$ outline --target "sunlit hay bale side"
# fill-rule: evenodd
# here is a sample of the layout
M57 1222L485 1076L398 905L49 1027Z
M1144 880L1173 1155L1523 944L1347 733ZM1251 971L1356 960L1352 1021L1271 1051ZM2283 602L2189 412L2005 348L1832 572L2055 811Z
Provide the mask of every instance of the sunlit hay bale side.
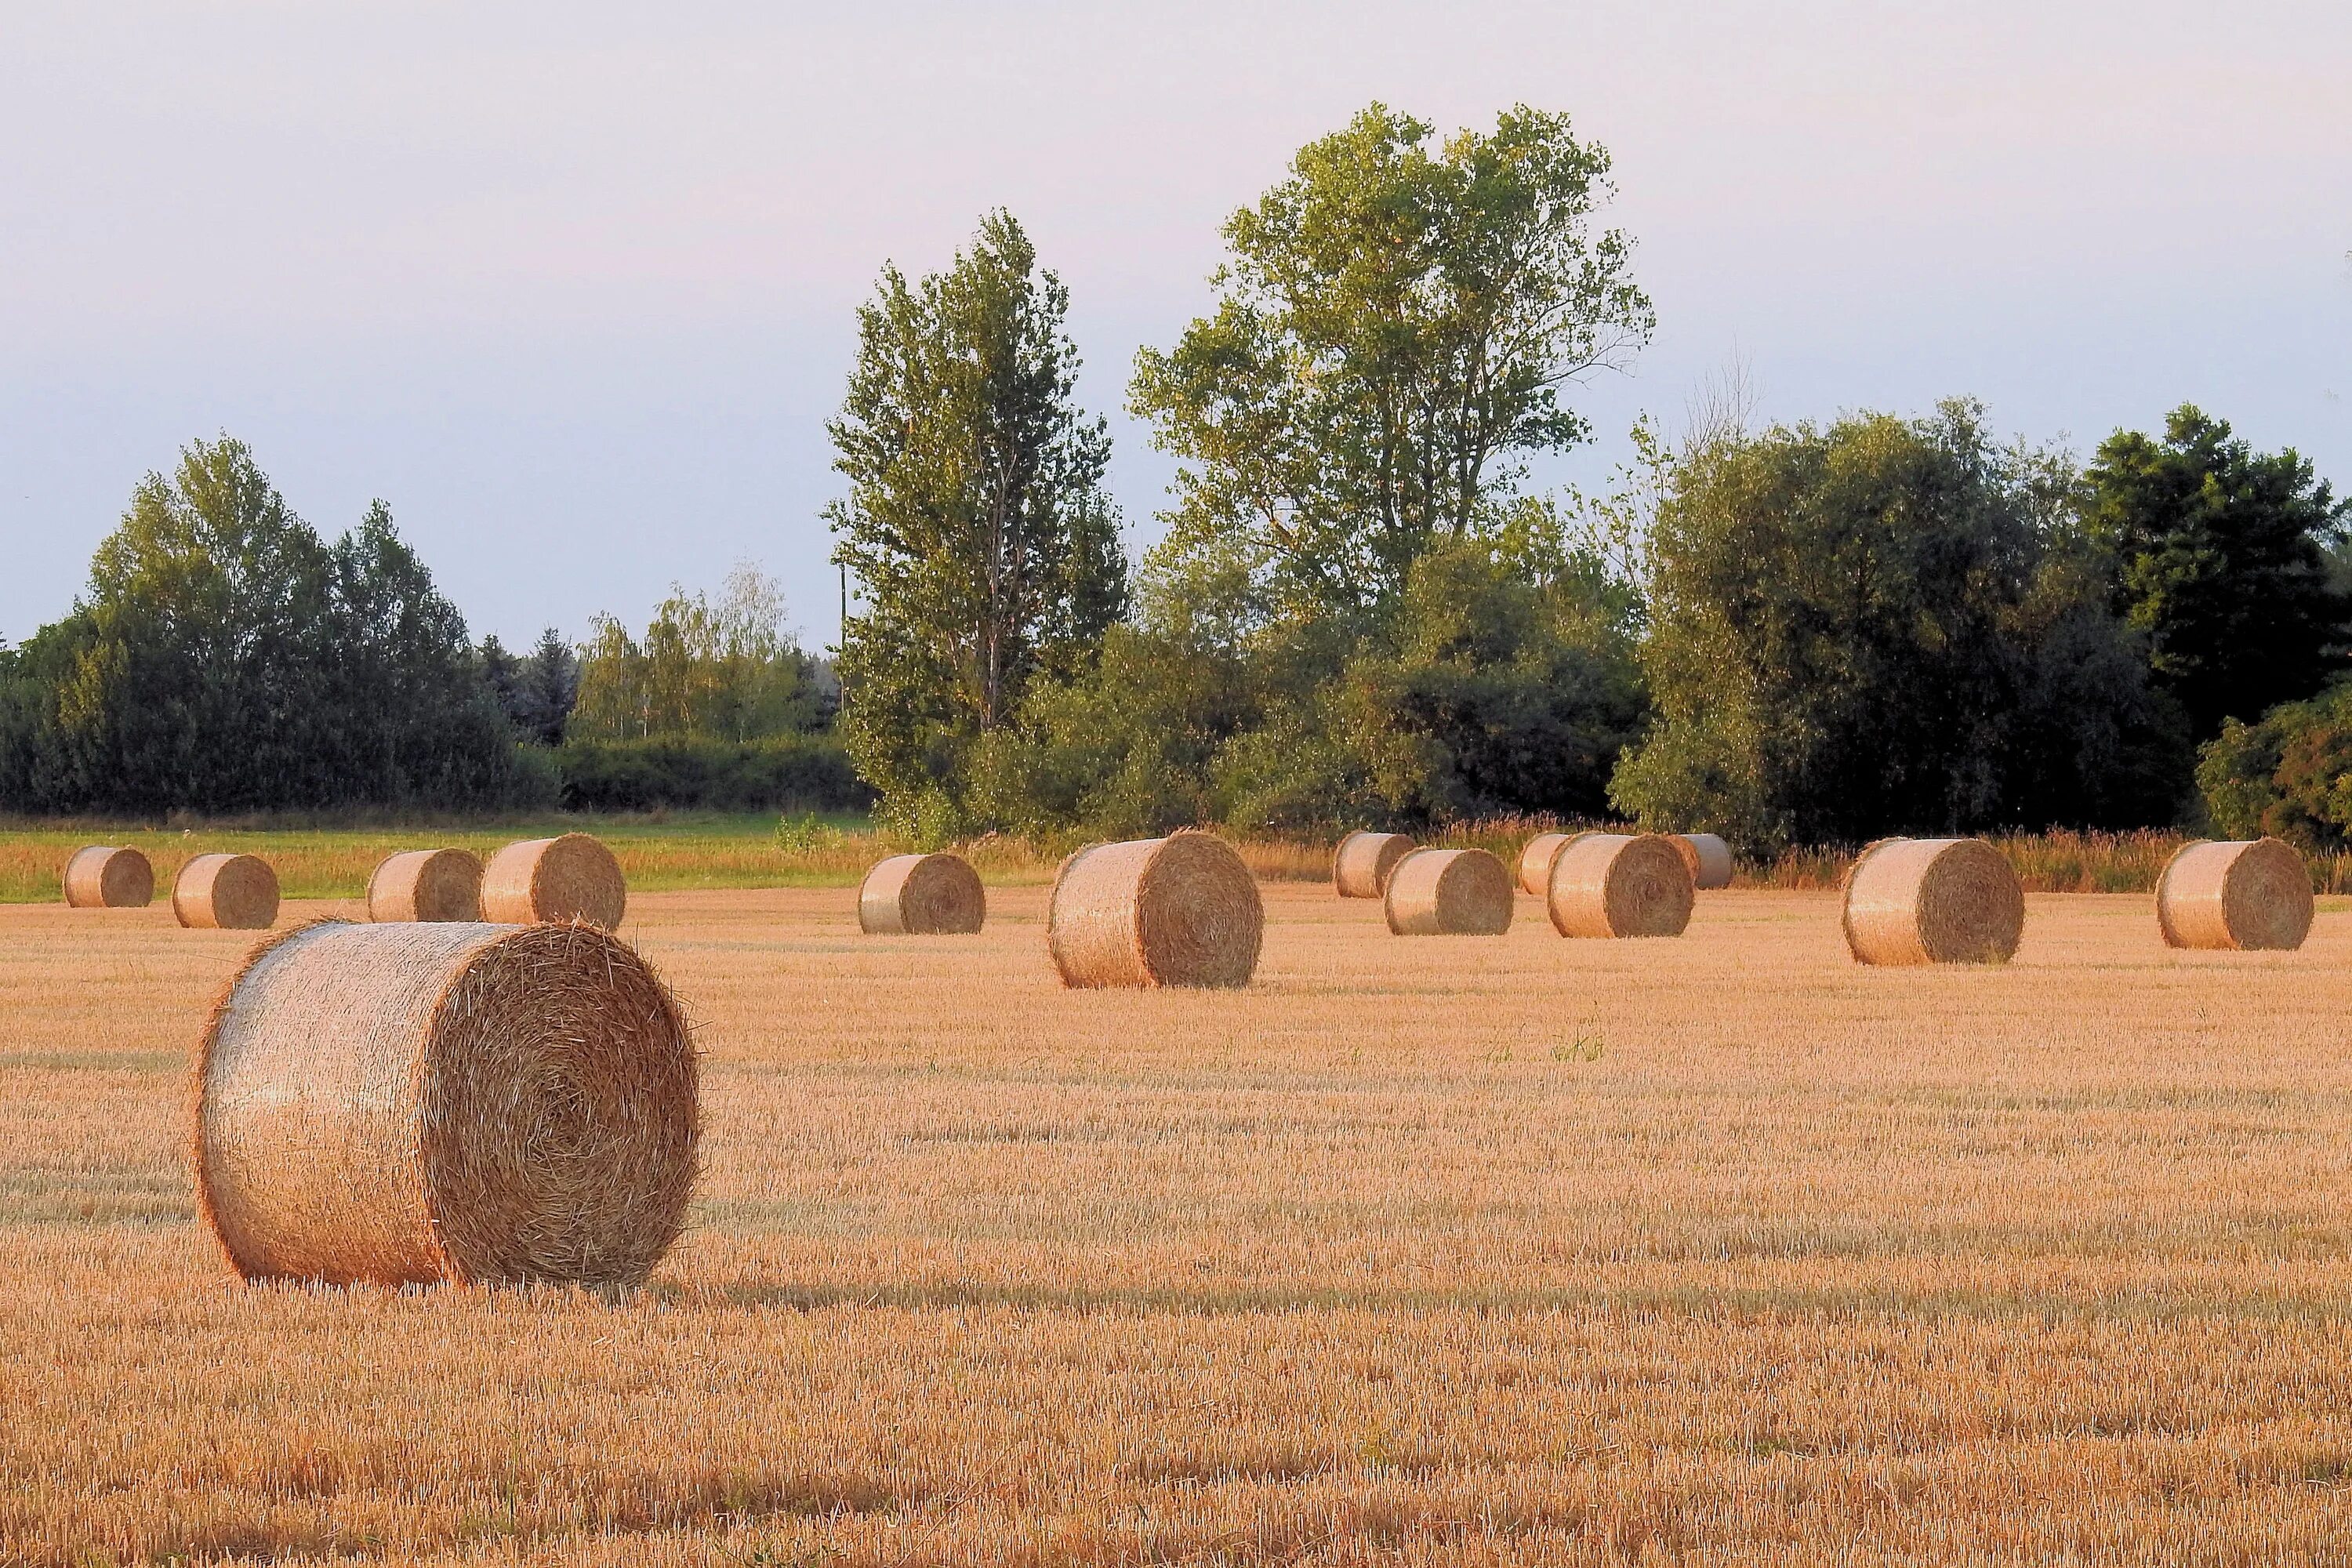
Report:
M183 866L173 884L173 907L180 926L193 929L265 930L275 921L280 901L279 888L274 869L265 861L249 854L210 853L194 857Z
M1714 834L1673 834L1671 840L1681 853L1697 890L1713 890L1729 887L1735 866L1731 851L1726 840Z
M1160 839L1100 844L1077 850L1061 864L1051 893L1047 936L1049 952L1066 985L1075 987L1245 986L1254 973L1263 940L1264 912L1259 890L1244 862L1232 846L1208 833L1188 830Z
M1554 859L1564 847L1591 835L1588 831L1572 833L1549 832L1538 835L1527 843L1518 859L1517 879L1518 889L1539 897L1546 896Z
M1499 935L1508 931L1515 910L1512 876L1500 859L1484 849L1420 849L1405 857L1391 873L1386 889L1384 910L1389 929L1397 935Z
M2157 905L2159 927L2166 943L2176 948L2237 950L2294 950L2305 942L2314 919L2315 902L2309 872L2299 852L2280 839L2266 837L2253 841L2195 842L2183 846L2169 861L2158 882Z
M2007 859L1982 839L1893 839L1874 843L1857 858L1847 879L1842 922L1851 953L1861 963L1898 965L1950 963L2006 963L2014 953L2022 932L2024 911L2022 884Z
M481 919L499 923L561 922L577 919L609 929L618 926L626 907L626 882L615 858L599 840L586 834L568 833L556 837L516 842L498 850L485 868L480 889Z
M858 915L860 930L868 934L961 934L982 931L986 910L986 892L978 874L968 862L952 853L900 854L880 860L866 873L859 890Z
M1664 836L1594 833L1581 836L1554 857L1546 890L1547 910L1553 927L1563 936L1581 938L1673 937L1685 931L1694 906L1694 881L1681 847Z
M483 867L478 857L461 849L441 848L398 852L381 861L371 877L366 893L369 920L377 922L479 921Z
M1332 878L1336 892L1340 898L1381 899L1396 864L1415 848L1411 837L1402 834L1360 831L1349 834L1339 841L1333 857Z
M317 922L258 947L221 995L198 1048L193 1150L200 1212L235 1268L248 1279L290 1279L338 1283L641 1282L678 1234L697 1173L698 1060L677 1004L635 951L593 925Z
M65 903L71 908L144 908L152 901L154 878L151 863L140 850L128 847L89 846L75 852L67 864L62 877Z

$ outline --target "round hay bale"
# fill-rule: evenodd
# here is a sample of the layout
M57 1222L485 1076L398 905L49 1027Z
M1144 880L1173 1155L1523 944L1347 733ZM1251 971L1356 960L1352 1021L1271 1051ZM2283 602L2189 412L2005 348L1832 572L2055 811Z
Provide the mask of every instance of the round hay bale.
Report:
M1546 896L1554 858L1564 847L1590 835L1589 831L1573 833L1550 832L1535 836L1523 849L1517 867L1517 886L1523 890L1539 897Z
M2167 865L2157 888L2157 907L2160 931L2167 944L2178 948L2234 950L2294 950L2304 942L2314 919L2315 902L2308 869L2295 848L2273 837L2253 841L2195 842L2184 846Z
M678 1234L697 1170L698 1066L677 1004L634 950L585 922L516 927L457 922L371 925L331 921L306 925L257 949L222 994L198 1048L193 1143L200 1212L235 1268L247 1279L384 1283L640 1282Z
M1397 935L1500 935L1509 930L1515 904L1512 878L1501 860L1484 849L1431 849L1417 850L1400 862L1388 880L1384 908L1389 929Z
M964 934L982 931L987 900L982 879L967 861L950 853L894 855L876 864L866 876L859 890L858 916L861 931L870 934Z
M1339 841L1333 858L1333 883L1339 898L1381 899L1395 865L1415 848L1411 837L1402 834L1360 831L1347 835Z
M1230 845L1208 833L1186 829L1165 838L1101 844L1077 850L1061 864L1052 890L1047 935L1049 952L1066 985L1075 987L1245 986L1254 973L1263 940L1264 910L1258 889L1244 861Z
M511 843L497 852L484 868L480 889L481 919L497 923L520 924L583 920L609 930L617 926L625 911L626 882L615 858L601 841L587 834L567 833L556 837Z
M258 857L242 854L213 853L195 856L183 866L173 884L173 909L181 926L193 929L265 930L275 921L280 900L278 882L273 868Z
M136 848L92 846L77 850L68 859L62 877L66 906L72 908L143 908L152 902L154 873L147 858Z
M1734 865L1731 850L1726 840L1714 834L1697 833L1672 835L1671 840L1682 855L1690 872L1695 889L1698 890L1713 890L1728 887L1733 876Z
M1863 852L1847 875L1843 925L1852 956L1864 963L1901 965L1948 963L2005 963L2015 953L2024 922L2023 893L2016 872L1997 850L1980 839L1892 839L1879 841Z
M1554 857L1546 893L1547 910L1555 930L1566 937L1618 938L1680 936L1687 927L1694 903L1694 881L1681 847L1668 837L1595 833L1581 836Z
M383 859L373 871L367 889L368 919L379 923L407 922L479 921L483 867L478 857L458 848L401 851Z

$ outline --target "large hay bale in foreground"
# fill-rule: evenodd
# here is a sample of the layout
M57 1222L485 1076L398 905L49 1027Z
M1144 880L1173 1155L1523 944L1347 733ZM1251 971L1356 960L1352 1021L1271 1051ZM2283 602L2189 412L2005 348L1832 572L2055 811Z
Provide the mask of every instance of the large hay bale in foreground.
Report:
M1998 850L1980 839L1893 839L1882 840L1864 850L1847 875L1843 923L1851 953L1862 963L1899 965L1948 963L2005 963L2015 953L2024 921L2023 893L2018 875Z
M640 1282L679 1232L697 1171L697 1057L676 1001L632 949L593 926L317 922L258 947L222 995L198 1048L194 1146L199 1209L234 1266L249 1279L292 1279L340 1283Z
M441 848L397 852L380 862L370 879L367 892L368 919L376 922L407 922L479 921L483 867L478 858L462 849Z
M987 904L984 888L974 868L959 856L944 853L899 855L885 858L869 869L859 890L858 913L860 930L868 934L961 934L982 931Z
M2305 940L2315 915L2315 900L2308 871L2299 852L2280 839L2266 837L2253 841L2197 842L2185 845L2167 865L2157 888L2159 929L2167 944L2178 948L2236 950L2294 950Z
M1592 938L1671 937L1684 934L1694 905L1694 881L1681 847L1667 837L1594 833L1581 836L1554 857L1546 892L1547 910L1555 930L1566 937Z
M144 908L152 901L154 875L148 858L135 848L90 845L76 851L67 863L62 879L65 903L71 908Z
M258 857L242 854L213 853L195 856L183 866L173 884L173 907L179 924L190 929L265 930L275 921L280 902L279 884L273 868Z
M516 842L498 850L485 868L479 894L483 920L499 923L563 922L578 919L608 929L617 927L625 910L627 884L615 858L599 840L586 834L568 833L556 837Z
M1589 831L1573 833L1549 832L1535 836L1523 848L1517 866L1517 886L1523 890L1539 897L1547 895L1552 866L1557 856L1566 846L1591 835Z
M1338 897L1359 899L1381 899L1395 865L1415 848L1411 837L1402 834L1360 831L1346 835L1336 847L1333 863L1333 882Z
M1062 862L1052 890L1047 935L1049 952L1066 985L1075 987L1245 986L1254 973L1263 940L1264 910L1259 890L1244 861L1229 844L1207 833L1186 829L1165 838L1101 844L1080 849Z
M1502 860L1483 849L1428 849L1413 851L1398 864L1388 880L1384 907L1389 930L1399 935L1499 935L1508 931L1514 912L1513 881Z
M1691 874L1695 889L1712 890L1728 887L1734 872L1733 856L1727 841L1714 834L1696 833L1671 835L1671 840L1681 853Z

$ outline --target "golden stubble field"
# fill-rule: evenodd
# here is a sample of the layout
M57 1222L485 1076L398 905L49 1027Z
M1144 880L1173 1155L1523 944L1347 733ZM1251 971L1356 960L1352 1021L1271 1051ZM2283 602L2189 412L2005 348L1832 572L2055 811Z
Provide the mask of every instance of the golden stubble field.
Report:
M2352 916L2330 910L2297 955L2169 953L2142 897L2035 896L2020 958L2003 971L1862 971L1845 960L1831 894L1710 894L1679 942L1563 942L1528 898L1507 939L1391 939L1373 906L1274 887L1261 982L1246 994L1066 994L1043 954L1044 889L995 889L990 931L974 939L860 939L850 889L645 895L626 926L698 1015L707 1054L708 1175L690 1234L642 1294L260 1289L233 1282L194 1222L183 1155L184 1053L244 938L172 930L166 911L0 910L0 1563L86 1563L179 1556L794 1563L1485 1561L2347 1561L2352 1517Z

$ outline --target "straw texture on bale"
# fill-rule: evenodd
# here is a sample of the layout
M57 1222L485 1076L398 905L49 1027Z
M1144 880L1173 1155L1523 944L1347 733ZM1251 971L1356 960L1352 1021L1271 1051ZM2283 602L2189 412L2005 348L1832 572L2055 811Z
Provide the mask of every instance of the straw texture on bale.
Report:
M154 873L147 858L136 848L94 846L81 847L69 859L62 875L65 903L71 908L143 908L152 902Z
M1568 845L1589 836L1589 832L1567 833L1553 832L1538 835L1523 848L1517 867L1517 885L1523 890L1540 897L1547 895L1552 865L1559 852Z
M1339 897L1373 900L1381 897L1395 865L1415 847L1410 837L1402 834L1360 831L1347 835L1338 844L1333 861L1333 882Z
M479 921L483 868L478 857L461 849L445 848L397 852L378 864L366 889L369 919L377 922Z
M1715 834L1673 834L1671 840L1682 854L1697 890L1713 890L1729 887L1734 868L1733 858L1727 842Z
M1185 830L1164 838L1102 844L1080 849L1063 861L1052 889L1047 934L1049 952L1065 984L1076 988L1179 986L1238 987L1250 982L1262 946L1264 918L1262 899L1247 866L1230 845L1208 833Z
M986 898L982 879L967 861L951 853L898 855L886 858L870 868L860 888L858 907L859 929L867 934L961 934L981 931L985 918Z
M2006 963L2014 953L2023 931L2024 907L2021 880L2005 858L1981 839L1893 839L1874 843L1858 858L1847 875L1843 921L1850 952L1863 963L1897 965L1949 963Z
M1389 878L1384 908L1389 929L1397 935L1499 935L1508 931L1515 910L1512 877L1501 860L1485 850L1474 849L1421 849L1404 858Z
M2308 871L2299 852L2280 839L2266 837L2253 841L2199 842L2184 846L2168 863L2158 884L2157 901L2159 927L2167 945L2178 948L2235 950L2292 950L2301 947L2314 921L2315 901Z
M1581 836L1554 857L1546 893L1547 910L1554 927L1562 936L1586 938L1673 937L1685 931L1694 906L1694 880L1680 846L1664 836L1595 833Z
M562 922L578 919L609 929L618 926L625 910L626 885L620 867L609 849L591 835L569 832L557 837L517 842L499 849L484 868L480 890L481 918L498 923Z
M257 930L268 928L276 919L280 900L278 882L273 868L265 861L251 855L215 853L195 856L183 866L173 884L173 907L180 926L194 929Z
M193 1152L200 1212L234 1267L247 1279L383 1283L641 1282L679 1232L698 1166L697 1057L675 999L631 948L593 925L316 922L258 947L221 996L200 1044L195 1071Z

